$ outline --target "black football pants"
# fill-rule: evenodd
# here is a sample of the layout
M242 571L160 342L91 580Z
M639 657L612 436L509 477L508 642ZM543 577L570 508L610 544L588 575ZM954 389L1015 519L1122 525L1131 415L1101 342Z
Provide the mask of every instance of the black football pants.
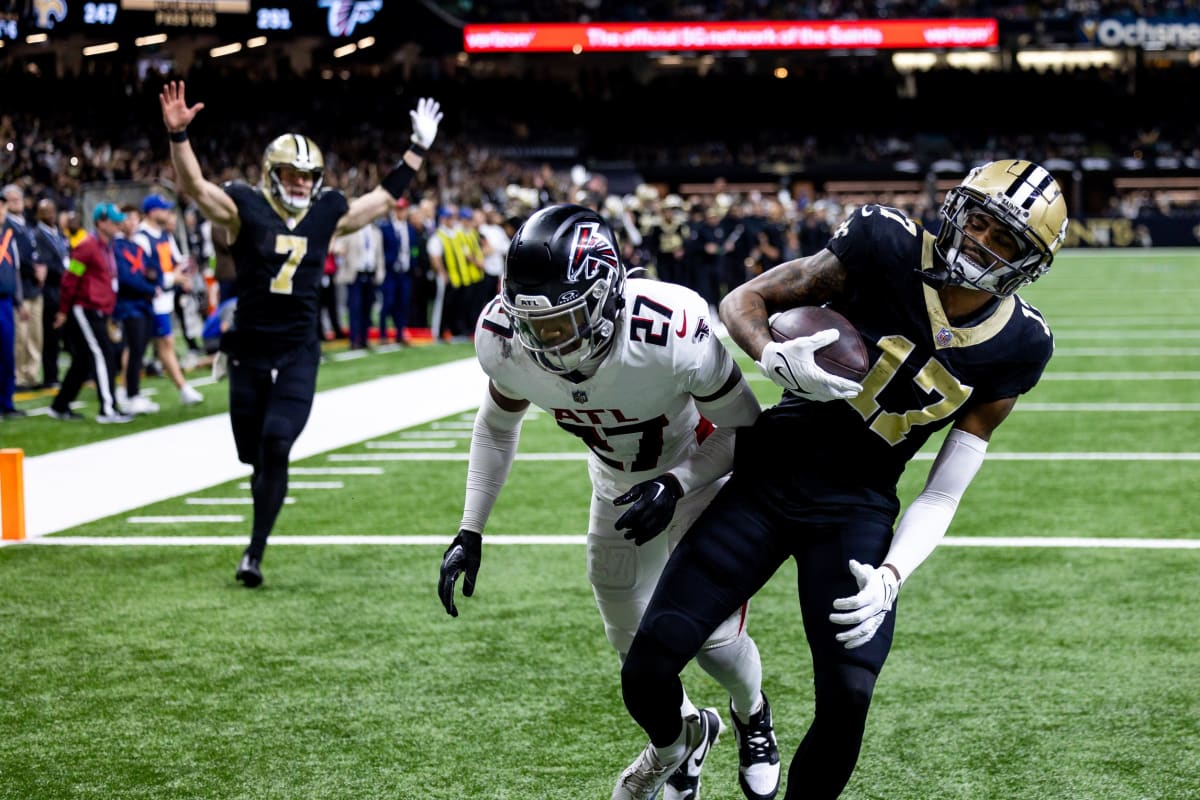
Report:
M829 622L835 598L854 595L860 590L847 565L851 558L877 567L885 556L892 537L891 523L876 512L857 514L851 509L837 525L776 516L734 476L691 528L668 561L622 668L622 687L626 707L656 745L665 746L679 736L682 686L678 676L718 624L759 590L788 557L796 558L801 615L814 666L815 717L789 768L786 799L836 798L852 773L858 755L874 683L890 649L896 613L889 613L871 642L849 651L833 637L848 628Z
M252 466L254 471L251 483L254 513L250 554L260 559L286 496L290 450L306 425L314 398L320 355L319 342L306 346L275 362L277 366L268 366L230 357L230 415L239 460Z

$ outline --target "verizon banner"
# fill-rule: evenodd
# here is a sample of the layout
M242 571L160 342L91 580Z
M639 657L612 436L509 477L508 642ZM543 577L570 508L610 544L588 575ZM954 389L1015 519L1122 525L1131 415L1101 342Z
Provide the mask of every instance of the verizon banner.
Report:
M998 21L994 19L798 22L763 21L684 23L595 23L466 25L464 31L464 49L468 52L572 52L688 50L831 49L923 49L995 47L998 43Z

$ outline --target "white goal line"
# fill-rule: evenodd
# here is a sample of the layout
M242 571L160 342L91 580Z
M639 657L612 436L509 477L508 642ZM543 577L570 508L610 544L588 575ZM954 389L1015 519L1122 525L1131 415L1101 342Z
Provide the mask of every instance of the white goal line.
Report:
M939 546L962 547L1027 548L1162 549L1200 550L1200 537L1177 539L1118 537L945 537ZM195 536L95 537L50 535L26 540L4 540L0 546L26 544L46 546L88 546L109 547L132 546L245 546L247 536ZM270 539L270 546L335 546L358 545L391 546L415 545L444 547L453 536L446 535L273 535ZM494 534L483 537L487 545L585 545L585 535L514 535Z

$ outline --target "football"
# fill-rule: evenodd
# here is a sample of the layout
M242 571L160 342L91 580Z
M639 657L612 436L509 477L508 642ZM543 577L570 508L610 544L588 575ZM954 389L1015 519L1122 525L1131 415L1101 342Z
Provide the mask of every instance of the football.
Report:
M813 357L819 366L829 372L838 376L861 382L870 368L866 347L856 328L846 317L830 308L821 306L800 306L772 315L769 323L772 336L776 342L785 342L797 338L812 335L819 331L831 328L838 330L841 335L837 341L816 351Z

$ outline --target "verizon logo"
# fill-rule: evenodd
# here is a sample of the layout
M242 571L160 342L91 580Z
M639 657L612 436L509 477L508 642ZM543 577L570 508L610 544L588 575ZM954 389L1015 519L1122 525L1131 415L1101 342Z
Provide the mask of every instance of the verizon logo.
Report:
M986 45L992 42L995 34L993 25L971 26L972 27L958 26L930 27L924 31L924 37L926 42L934 46L963 45Z
M507 49L528 47L537 34L532 31L503 31L494 30L466 34L466 42L470 48L483 50L490 49Z

